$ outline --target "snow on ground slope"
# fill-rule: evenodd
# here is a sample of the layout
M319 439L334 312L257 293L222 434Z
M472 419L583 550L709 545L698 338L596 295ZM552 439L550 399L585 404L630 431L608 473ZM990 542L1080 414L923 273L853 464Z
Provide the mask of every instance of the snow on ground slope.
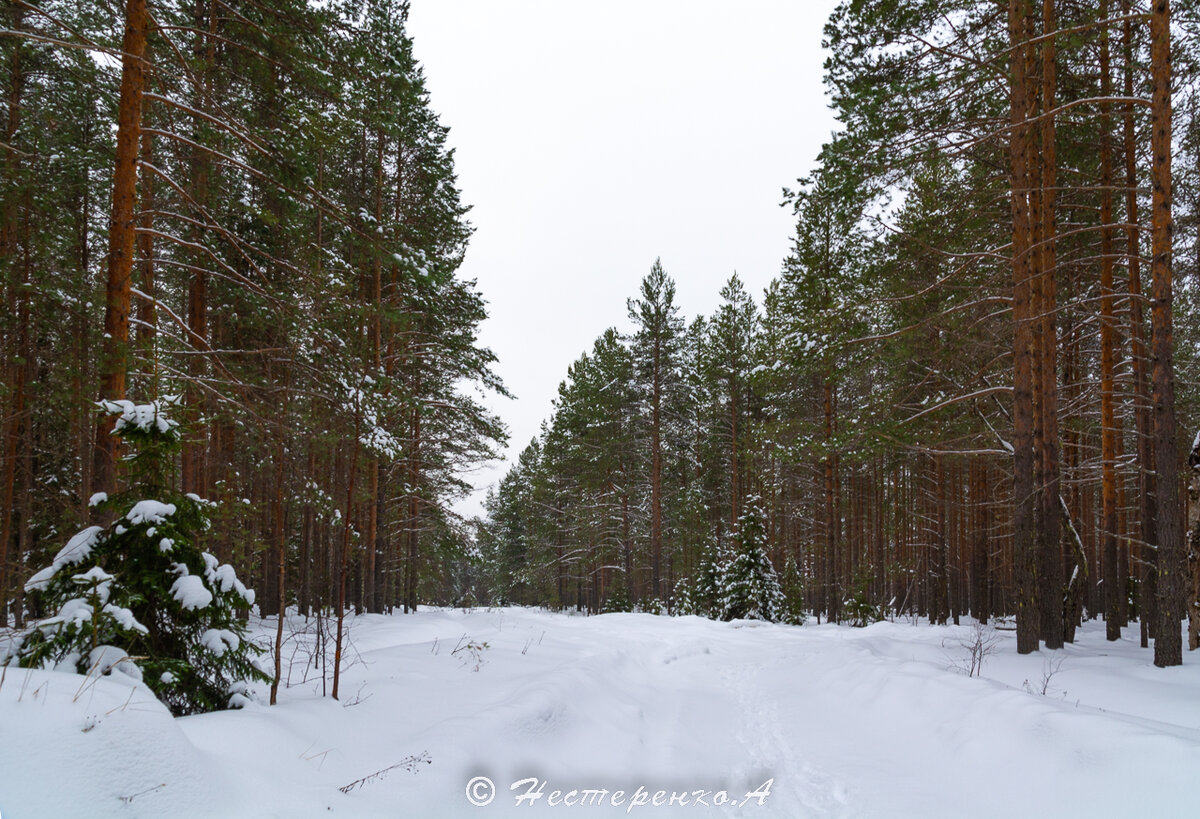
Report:
M109 677L85 677L72 673L0 668L0 817L67 817L100 816L157 817L173 815L179 805L203 805L227 788L223 767L196 749L167 710L146 687L119 673ZM232 803L218 799L211 802L214 808L237 808Z
M11 670L0 690L0 813L5 819L46 816L479 817L538 815L657 815L789 817L1195 816L1194 775L1200 767L1200 662L1188 654L1182 668L1158 670L1134 641L1105 642L1102 624L1089 624L1065 650L1018 657L1013 633L1003 631L979 678L962 674L972 628L885 623L859 630L831 625L794 627L631 614L585 618L516 609L498 609L355 618L340 703L321 696L320 674L305 662L313 650L292 622L286 651L294 685L282 693L280 705L173 720L135 684L104 678L78 696L80 676ZM478 808L467 800L467 781L483 775L496 784L494 802ZM530 778L544 784L535 803L516 801L531 785L509 786ZM415 772L386 768L416 755ZM770 779L769 796L745 799ZM472 795L486 797L486 783L477 782Z

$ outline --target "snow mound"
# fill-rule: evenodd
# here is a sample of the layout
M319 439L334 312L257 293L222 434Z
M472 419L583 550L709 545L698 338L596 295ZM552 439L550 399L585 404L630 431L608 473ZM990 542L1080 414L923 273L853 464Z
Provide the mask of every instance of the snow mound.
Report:
M143 678L142 671L123 649L109 645L101 645L91 651L89 655L89 663L90 673L106 675L115 670L126 675L137 682L141 682Z
M0 812L5 817L144 817L240 815L224 794L224 776L213 758L196 751L167 710L146 687L120 672L137 668L131 663L117 661L125 654L111 647L101 647L92 654L103 665L112 661L113 676L100 676L15 668L0 669L5 676L0 691Z

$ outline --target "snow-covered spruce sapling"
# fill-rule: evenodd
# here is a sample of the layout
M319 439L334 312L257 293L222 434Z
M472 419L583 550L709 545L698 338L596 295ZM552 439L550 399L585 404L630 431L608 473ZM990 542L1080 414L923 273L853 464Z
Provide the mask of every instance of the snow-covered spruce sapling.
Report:
M642 599L635 608L637 611L658 616L665 616L669 615L669 607L662 599L655 597L648 597Z
M843 601L846 617L852 626L862 628L884 620L885 616L882 608L870 602L870 573L863 571L856 573L853 597Z
M99 494L91 502L112 520L107 526L89 526L72 537L50 565L32 577L25 589L40 596L43 607L57 613L33 625L22 637L16 656L22 666L68 669L87 674L117 670L141 680L178 716L244 705L247 683L268 679L252 660L262 651L246 639L245 624L238 612L252 606L255 595L239 581L233 568L196 546L197 541L208 528L209 501L173 490L173 457L180 443L179 427L164 411L175 402L167 399L140 406L128 401L103 401L101 409L117 417L114 432L131 451L124 459L129 489L110 498Z
M702 549L699 563L694 581L689 590L689 598L687 602L691 613L715 619L719 618L721 609L720 602L725 571L730 558L723 552L715 540L710 540Z
M782 618L783 596L776 573L766 552L767 538L761 510L756 499L752 498L747 501L746 510L739 519L735 554L723 572L719 603L720 619L727 621L735 619L748 619L774 622Z
M803 603L803 582L794 556L789 555L785 564L783 573L780 579L780 584L783 595L783 603L779 621L794 625L801 625L805 622L806 616Z
M611 588L605 601L603 611L605 613L625 613L633 611L633 603L623 576L618 578Z
M674 590L674 596L673 601L674 607L673 614L678 616L700 614L694 601L694 593L692 589L692 584L685 580L677 583Z

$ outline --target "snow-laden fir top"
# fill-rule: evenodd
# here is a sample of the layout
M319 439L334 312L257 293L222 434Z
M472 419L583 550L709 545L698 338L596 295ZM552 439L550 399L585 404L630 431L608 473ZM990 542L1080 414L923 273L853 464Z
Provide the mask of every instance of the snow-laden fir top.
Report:
M125 516L127 520L136 525L142 523L160 524L168 517L172 515L177 511L175 505L154 500L143 500L137 502Z
M166 413L166 407L179 404L179 397L170 396L145 404L135 404L131 401L123 399L117 400L103 400L99 403L102 409L109 414L118 416L115 425L114 432L118 433L131 426L143 432L148 432L153 428L162 433L170 433L178 427L178 422L171 420Z

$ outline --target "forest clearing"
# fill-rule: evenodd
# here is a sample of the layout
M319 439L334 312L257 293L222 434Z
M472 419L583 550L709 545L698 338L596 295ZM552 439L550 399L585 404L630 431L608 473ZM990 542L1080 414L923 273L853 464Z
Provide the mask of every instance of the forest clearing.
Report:
M1200 76L1198 0L807 0L803 3L479 0L0 0L0 816L478 816L567 811L753 816L1190 816L1200 753Z
M407 616L367 615L353 619L343 701L322 697L321 671L310 668L317 625L293 617L285 646L290 684L274 708L262 705L174 720L143 686L132 690L119 674L85 682L73 674L9 669L0 694L0 731L40 737L36 744L0 742L0 809L5 817L47 816L380 817L408 816L475 817L555 814L838 817L1191 816L1193 773L1200 761L1200 665L1157 671L1132 640L1106 643L1102 626L1088 624L1073 645L1044 655L1017 655L1014 631L984 631L994 642L975 676L969 676L973 625L936 627L901 620L860 628L618 614L585 617L514 608L429 611ZM630 807L638 788L688 795L688 804ZM468 801L468 781L486 775L496 784L494 802L480 808ZM554 790L608 790L589 805L550 804ZM542 798L518 803L511 784L534 776L544 783ZM412 757L414 770L392 770L343 792L338 790ZM765 802L739 803L771 779ZM731 794L729 806L712 804L722 789ZM273 636L273 623L261 623L256 631Z

